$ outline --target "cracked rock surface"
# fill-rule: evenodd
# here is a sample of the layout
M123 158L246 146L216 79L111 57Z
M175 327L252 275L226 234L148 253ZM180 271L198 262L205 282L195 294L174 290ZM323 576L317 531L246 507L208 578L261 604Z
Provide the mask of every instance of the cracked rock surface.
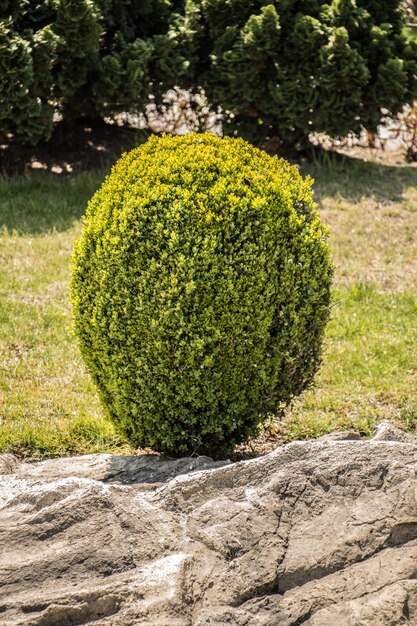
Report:
M170 626L236 625L241 626L369 626L417 625L417 440L383 423L373 440L355 440L351 432L339 437L287 444L263 457L237 463L216 463L205 457L171 460L151 455L138 457L95 455L30 464L20 463L10 455L0 456L0 625L13 626L141 625Z

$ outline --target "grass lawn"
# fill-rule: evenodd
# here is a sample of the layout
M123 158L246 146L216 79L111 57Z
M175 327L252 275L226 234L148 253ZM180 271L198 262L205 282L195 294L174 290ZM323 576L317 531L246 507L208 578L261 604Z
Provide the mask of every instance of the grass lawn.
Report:
M288 440L320 435L335 429L355 428L367 436L383 418L390 418L411 431L417 426L417 168L412 166L391 166L348 158L344 161L304 166L304 173L311 173L316 180L316 197L322 211L322 218L331 227L331 244L336 268L332 319L328 328L323 365L313 388L296 401L278 427L279 437ZM70 311L68 299L69 257L73 242L81 229L80 219L87 201L104 177L104 173L87 173L64 177L38 173L25 177L0 180L0 451L13 451L20 456L37 457L106 451L128 452L130 448L115 432L103 413L94 388L83 368L76 341L70 331Z

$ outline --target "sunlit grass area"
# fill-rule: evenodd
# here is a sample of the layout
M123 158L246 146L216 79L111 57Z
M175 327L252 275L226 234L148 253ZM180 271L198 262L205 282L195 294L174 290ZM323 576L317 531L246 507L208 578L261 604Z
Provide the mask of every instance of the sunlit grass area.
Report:
M331 228L331 243L336 270L332 316L328 329L322 368L315 380L315 386L295 402L280 425L280 434L285 440L320 435L335 429L356 429L366 435L383 419L388 418L413 431L417 418L417 170L412 166L390 166L347 158L304 166L303 171L316 178L316 196L324 220ZM35 457L104 451L128 452L130 448L115 432L102 411L95 389L84 369L75 338L71 333L68 288L70 250L81 227L80 220L88 199L99 185L105 174L82 173L67 178L39 173L25 177L0 180L0 450Z
M104 417L94 388L83 367L75 339L71 333L70 308L68 298L69 258L73 242L81 227L80 219L88 199L100 183L104 175L84 174L62 179L43 174L38 176L0 180L0 223L2 230L0 237L0 449L13 451L21 455L41 456L127 449L126 445L116 434L111 424Z
M369 436L378 422L388 418L411 431L417 425L417 236L417 169L412 166L390 166L348 158L332 159L323 166L317 165L304 168L316 179L316 198L320 206L322 218L331 228L330 240L335 268L332 318L328 328L322 367L316 378L314 387L295 402L281 426L285 438L290 439L320 435L338 429L354 429Z
M417 297L410 291L399 293L380 293L373 284L359 282L348 288L335 290L332 320L328 328L326 347L322 368L316 379L315 387L295 402L284 423L286 438L301 438L323 434L333 430L355 429L369 436L377 423L384 419L390 419L413 431L417 417L417 353Z

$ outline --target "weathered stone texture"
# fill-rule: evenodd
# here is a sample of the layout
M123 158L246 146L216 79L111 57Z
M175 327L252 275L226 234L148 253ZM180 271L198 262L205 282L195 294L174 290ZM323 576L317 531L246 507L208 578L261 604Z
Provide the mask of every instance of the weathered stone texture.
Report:
M7 454L0 458L0 624L11 626L121 625L190 626L216 625L263 626L394 626L417 623L417 441L383 424L373 441L354 440L349 432L345 438L290 443L261 458L233 464L216 463L205 457L166 461L157 456L127 457L96 455L24 465Z

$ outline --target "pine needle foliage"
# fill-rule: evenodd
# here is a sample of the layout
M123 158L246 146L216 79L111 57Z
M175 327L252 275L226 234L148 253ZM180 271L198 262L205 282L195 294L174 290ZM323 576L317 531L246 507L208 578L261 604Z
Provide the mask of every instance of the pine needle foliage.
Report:
M50 139L55 113L71 126L80 116L96 119L112 116L120 111L141 112L151 92L158 93L163 74L166 88L172 85L165 77L173 78L175 62L179 73L184 60L177 56L173 62L172 47L173 37L169 35L169 21L175 14L176 0L0 0L0 139L5 139L11 133L18 142L33 144Z
M406 16L401 0L233 0L188 0L183 40L194 70L193 80L204 87L210 100L230 112L228 131L248 138L253 142L263 143L267 137L277 137L285 144L298 148L306 146L311 132L326 133L333 137L340 137L364 127L373 132L380 120L382 108L394 115L417 96L417 46L404 35Z
M221 138L208 134L191 134L184 137L151 137L145 145L123 156L88 205L83 231L73 251L71 292L75 329L87 367L98 387L103 404L114 422L133 444L173 454L197 453L219 454L254 435L268 413L281 410L309 385L319 365L323 334L329 315L331 268L326 232L312 200L311 179L303 179L296 168L255 148L241 139Z
M162 94L174 86L194 90L204 89L210 103L225 112L224 132L246 137L253 143L263 144L268 138L277 138L284 144L300 149L307 145L309 133L316 132L338 137L365 128L374 133L381 116L381 108L394 115L417 96L417 43L408 39L405 32L406 14L401 0L209 0L0 0L0 140L12 134L17 141L34 144L50 138L54 120L61 116L71 127L79 117L112 118L119 112L142 113L151 96L160 102Z

